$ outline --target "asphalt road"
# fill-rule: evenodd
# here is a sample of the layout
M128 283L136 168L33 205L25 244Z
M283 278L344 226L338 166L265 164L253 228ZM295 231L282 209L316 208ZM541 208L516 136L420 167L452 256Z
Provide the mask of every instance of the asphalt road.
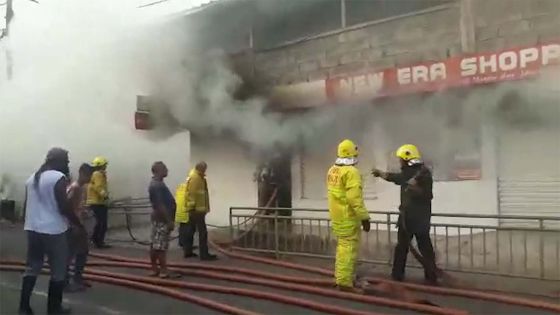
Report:
M65 303L72 307L75 314L217 314L213 310L164 296L116 286L94 283L94 287L86 292L65 295ZM267 287L193 277L184 277L182 281L248 288L312 300L321 303L346 307L358 310L371 311L387 314L415 314L413 312L337 299ZM264 314L319 314L308 309L252 298L207 292L195 292L186 290L185 292L226 304ZM466 310L473 314L552 314L531 309L463 298L426 295L424 296L439 305ZM25 236L20 227L8 227L3 223L0 227L0 259L25 259ZM0 314L15 314L19 298L20 274L12 272L0 272ZM221 256L219 261L211 263L218 265L237 266L287 275L317 277L317 276L267 265L230 259ZM37 314L44 314L46 302L48 276L42 276L39 281L31 303ZM107 253L137 257L147 258L146 248L112 248ZM106 269L111 271L142 274L146 271L131 269ZM180 260L180 254L172 251L170 260Z

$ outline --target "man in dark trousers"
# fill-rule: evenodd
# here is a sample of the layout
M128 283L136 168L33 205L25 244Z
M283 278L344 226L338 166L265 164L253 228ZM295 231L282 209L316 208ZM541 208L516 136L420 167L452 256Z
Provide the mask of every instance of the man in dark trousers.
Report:
M60 148L53 148L48 152L44 163L26 182L25 215L25 222L24 229L27 235L27 256L25 272L22 281L22 286L19 307L19 314L34 314L29 302L38 276L42 270L45 256L48 257L49 268L51 276L48 289L47 314L69 314L70 310L62 306L63 290L66 284L68 253L67 231L71 225L78 229L84 229L80 221L73 211L67 199L66 190L68 185L69 163L68 151Z
M90 208L94 214L96 220L96 224L92 236L92 241L96 248L101 249L111 248L111 246L105 243L105 237L108 225L108 208L109 194L107 182L107 170L108 162L106 158L102 157L97 157L93 160L92 165L95 169L87 189L87 196L86 203Z
M395 249L392 273L392 278L397 281L404 280L405 267L410 244L413 237L415 237L423 260L426 281L434 285L437 281L435 255L430 238L431 206L433 181L431 172L422 162L420 153L416 146L409 144L401 146L395 154L401 161L401 173L387 173L376 169L372 171L373 175L394 183L401 187L401 203L399 208L400 214L398 220L398 242Z
M217 256L209 253L208 246L208 237L207 228L205 220L207 214L210 210L209 194L207 180L206 181L207 162L198 162L193 170L191 170L187 179L186 196L186 209L189 218L184 235L183 247L184 251L184 257L187 258L197 256L193 252L193 241L195 232L198 231L199 241L199 252L201 260L209 261L216 260Z

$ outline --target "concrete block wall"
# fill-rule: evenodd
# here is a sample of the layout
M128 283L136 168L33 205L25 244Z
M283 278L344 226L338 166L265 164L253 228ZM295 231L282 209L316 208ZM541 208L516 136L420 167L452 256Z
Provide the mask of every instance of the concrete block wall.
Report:
M262 76L268 84L279 85L310 81L371 69L382 69L427 60L437 60L461 53L460 30L459 22L460 10L456 2L449 5L435 8L431 10L405 17L382 21L370 25L332 33L265 51L254 52L254 68L256 76Z
M316 80L363 71L390 68L425 61L440 60L469 52L477 52L499 50L518 46L531 45L560 38L560 0L458 0L448 4L408 15L334 32L287 44L273 49L237 55L235 60L242 61L244 67L251 65L251 75L257 78L264 85L283 85ZM474 43L463 42L462 37L469 32L474 33Z
M472 6L475 32L476 46L477 51L500 50L518 46L533 45L539 43L545 43L552 40L556 40L560 38L560 1L554 0L493 0L489 1L481 0L476 0Z

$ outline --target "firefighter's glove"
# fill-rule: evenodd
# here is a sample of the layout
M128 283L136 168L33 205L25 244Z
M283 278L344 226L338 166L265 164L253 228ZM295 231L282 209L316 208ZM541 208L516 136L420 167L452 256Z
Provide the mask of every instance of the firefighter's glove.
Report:
M365 232L369 232L371 228L370 222L369 219L366 219L361 221L362 227Z

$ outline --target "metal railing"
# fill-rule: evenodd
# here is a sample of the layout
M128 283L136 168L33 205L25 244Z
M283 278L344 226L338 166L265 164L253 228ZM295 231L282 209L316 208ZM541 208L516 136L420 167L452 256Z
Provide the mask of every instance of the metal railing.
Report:
M430 233L436 254L438 265L445 270L553 280L560 280L560 229L557 228L560 222L560 217L530 216L433 213ZM327 209L291 209L292 217L281 216L273 209L246 207L230 207L230 235L233 242L233 250L268 253L278 256L287 255L333 259L335 254L336 240L330 229L330 222ZM394 246L397 240L396 225L399 212L371 211L371 229L369 233L362 232L361 250L360 252L361 262L379 264L391 264ZM421 267L415 260L408 259L409 266ZM500 223L505 221L509 223L505 226Z

